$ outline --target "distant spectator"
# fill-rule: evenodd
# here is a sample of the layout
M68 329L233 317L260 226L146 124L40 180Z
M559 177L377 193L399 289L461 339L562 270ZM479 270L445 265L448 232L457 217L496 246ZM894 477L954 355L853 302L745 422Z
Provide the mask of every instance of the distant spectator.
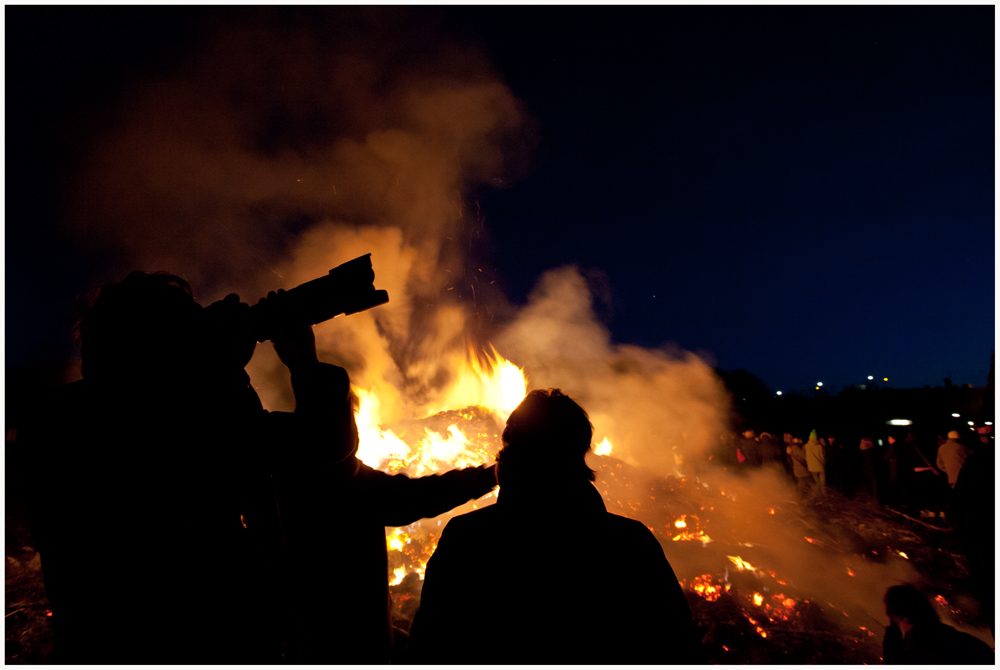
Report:
M744 457L743 467L754 468L759 467L762 463L762 453L760 443L753 430L748 430L743 433L743 437L740 441L740 448Z
M788 475L790 478L794 476L794 470L792 461L788 449L794 442L794 436L789 432L785 432L782 437L782 451L784 454L782 462Z
M811 486L812 478L807 465L807 456L800 439L791 437L791 441L785 451L790 455L794 474L797 480L797 491L800 499L804 500Z
M825 439L825 455L826 463L827 483L833 488L843 490L843 456L842 445L833 434L828 434Z
M860 452L857 445L852 442L842 442L838 441L841 447L841 478L843 490L846 497L853 499L855 495L856 489L861 467L860 461L861 457Z
M826 460L824 452L823 445L817 435L817 430L812 430L809 436L809 439L804 448L806 454L807 468L815 484L813 495L821 495L825 494L826 475Z
M781 463L783 459L780 447L777 443L774 436L767 432L762 432L759 437L761 450L762 464L766 465L772 463Z
M905 440L896 440L890 436L889 440L890 444L884 459L889 463L890 479L890 499L893 505L908 509L913 506L914 498L913 478L916 455L916 438L912 431L908 431Z
M972 452L968 447L959 442L960 436L959 431L949 431L947 441L938 448L936 463L939 470L947 475L949 485L953 490L956 485L960 471Z
M912 586L899 585L890 587L886 592L884 600L890 624L885 633L883 658L886 664L928 664L941 665L966 664L994 664L995 656L989 645L971 635L956 630L952 627L942 623L926 595Z
M862 475L867 484L867 487L877 502L881 502L882 492L879 485L879 477L877 457L878 451L874 439L870 437L863 437L859 445L862 461Z
M982 606L982 612L994 628L996 566L995 557L996 511L995 504L995 451L991 449L980 449L971 455L962 470L954 490L951 518L956 529L959 542L967 558L972 579L971 584L973 594Z

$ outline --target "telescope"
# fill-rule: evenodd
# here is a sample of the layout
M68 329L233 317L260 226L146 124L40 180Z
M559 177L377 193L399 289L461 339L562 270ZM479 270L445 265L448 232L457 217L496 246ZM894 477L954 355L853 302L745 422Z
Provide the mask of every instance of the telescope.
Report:
M315 325L343 314L354 314L386 303L389 299L386 291L374 289L374 273L371 263L371 254L365 254L330 270L327 275L314 279L250 307L250 323L253 335L259 343L270 340L282 323L291 320Z

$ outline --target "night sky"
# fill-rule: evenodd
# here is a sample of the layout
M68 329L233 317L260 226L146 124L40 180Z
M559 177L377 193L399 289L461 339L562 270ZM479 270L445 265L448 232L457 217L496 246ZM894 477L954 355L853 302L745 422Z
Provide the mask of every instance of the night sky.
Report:
M95 139L114 128L123 97L135 83L170 74L218 30L247 19L331 27L343 34L381 21L414 26L406 47L417 52L437 49L441 36L478 47L533 120L534 147L523 168L509 183L476 186L463 196L466 208L476 209L486 231L475 253L491 266L512 303L523 304L539 276L550 268L576 263L592 281L599 313L617 342L653 347L675 343L724 369L746 368L776 390L808 389L818 380L834 392L872 376L894 387L986 383L995 336L994 133L994 8L982 7L528 7L383 9L363 15L340 7L282 12L231 8L6 7L6 366L26 368L71 357L72 300L130 268L98 241L68 234L67 196Z

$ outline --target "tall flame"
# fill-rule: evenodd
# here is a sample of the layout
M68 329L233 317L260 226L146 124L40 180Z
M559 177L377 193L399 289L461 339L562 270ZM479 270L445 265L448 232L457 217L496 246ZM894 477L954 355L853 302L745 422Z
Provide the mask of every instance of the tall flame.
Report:
M492 456L478 441L470 440L456 424L451 424L443 435L426 427L420 435L405 440L382 424L381 400L375 392L362 388L355 388L360 402L356 418L359 434L358 458L368 466L395 472L407 468L415 475L451 468L486 464ZM491 345L491 353L485 351L481 357L471 350L452 383L442 394L440 399L426 415L431 416L440 412L462 410L473 405L488 410L502 425L526 394L527 382L522 370L499 354Z
M527 393L527 383L523 370L504 358L490 344L490 352L484 352L481 358L471 347L468 353L466 364L461 366L454 382L442 396L441 403L429 414L472 406L478 406L490 410L504 423Z

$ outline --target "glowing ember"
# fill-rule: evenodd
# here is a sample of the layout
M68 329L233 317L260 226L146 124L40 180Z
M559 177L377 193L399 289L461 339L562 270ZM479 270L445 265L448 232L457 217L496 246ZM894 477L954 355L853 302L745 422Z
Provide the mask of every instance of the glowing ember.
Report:
M935 601L942 607L947 608L951 612L955 614L960 614L961 610L955 608L947 601L943 595L939 595L935 597Z
M848 567L847 570L847 574L852 577L856 575L855 574L852 570L852 569Z
M905 559L909 560L909 558L908 556L905 552L901 551L897 551L898 555Z
M603 441L594 447L593 450L596 455L605 456L610 454L612 450L612 446L609 440L605 437Z
M676 521L674 525L678 528L686 528L687 524L683 515L682 517L677 520Z
M703 547L712 541L712 539L701 531L689 532L690 531L685 531L671 538L674 541L699 541L702 543Z
M757 571L754 567L740 557L736 556L726 556L740 571Z
M394 586L399 585L402 581L406 574L406 568L404 567L394 568L393 575L393 579L389 583L390 586Z
M775 513L775 512L774 508L767 508L768 514L770 515L774 515Z
M712 577L709 573L694 578L691 583L690 589L696 593L707 601L712 602L717 601L721 594L721 587L712 583Z
M755 606L761 606L763 602L763 596L759 593L755 592L752 597Z

